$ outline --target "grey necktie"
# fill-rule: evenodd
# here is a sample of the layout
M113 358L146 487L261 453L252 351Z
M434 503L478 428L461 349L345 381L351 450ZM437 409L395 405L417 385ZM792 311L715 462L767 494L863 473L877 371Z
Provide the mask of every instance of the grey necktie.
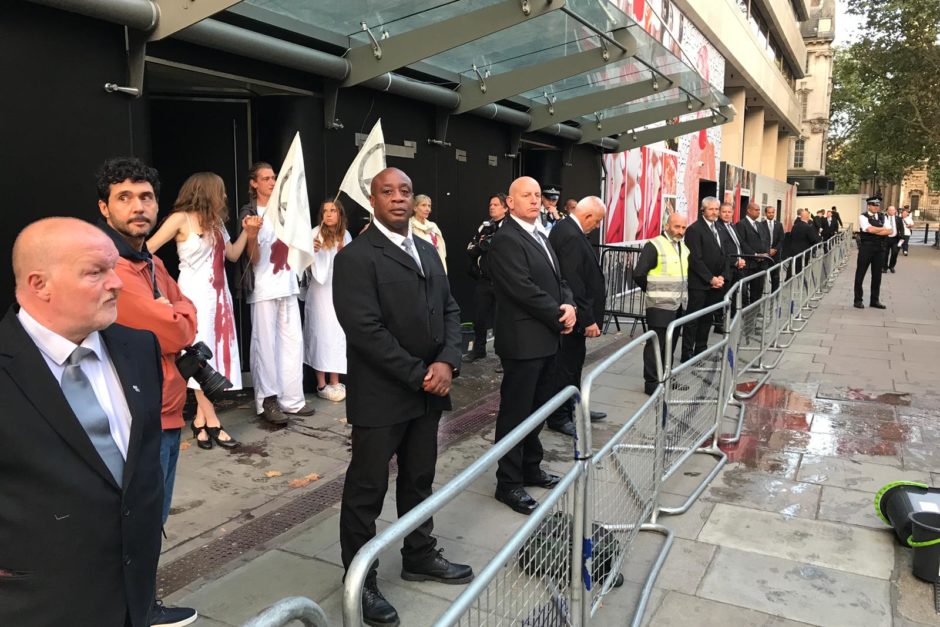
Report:
M551 254L548 248L549 242L538 228L534 228L534 233L536 238L542 246L549 261L553 269L555 268L554 262L553 262Z
M405 238L402 243L402 246L407 253L414 259L418 269L419 274L424 277L424 273L417 252L411 239Z
M124 458L111 435L109 419L99 402L88 378L79 366L80 360L94 353L91 349L79 346L69 356L61 381L61 388L72 409L101 458L113 476L118 485L122 485Z
M733 227L730 223L725 223L725 228L734 242L736 247L736 252L741 255L741 250L739 241Z
M715 225L715 221L710 223L710 228L712 233L716 240L720 248L721 243L719 234Z

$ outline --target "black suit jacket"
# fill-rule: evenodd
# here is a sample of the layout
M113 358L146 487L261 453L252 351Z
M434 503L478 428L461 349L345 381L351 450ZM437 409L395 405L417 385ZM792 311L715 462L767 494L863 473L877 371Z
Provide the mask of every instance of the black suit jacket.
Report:
M560 274L560 262L547 241L546 248L554 264L550 263L545 249L509 215L493 239L489 260L497 303L494 329L496 353L501 357L508 359L534 359L548 357L557 353L563 325L558 321L562 314L559 307L563 304L575 305L571 290Z
M377 227L371 227L345 247L335 258L333 282L333 302L338 320L345 333L347 342L347 420L351 425L367 427L388 426L418 418L430 411L451 410L450 398L425 393L421 387L429 365L434 362L444 362L456 369L460 367L460 310L451 293L447 276L437 253L432 245L418 237L413 238L421 260L424 276L420 274L414 259L400 247L391 242Z
M163 480L159 459L162 373L159 348L154 334L114 324L100 333L121 381L132 419L122 486L118 486L77 419L42 356L11 308L0 324L0 394L5 408L0 423L0 602L0 625L23 627L58 625L124 625L127 615L134 627L148 626L161 540Z
M824 220L823 227L821 235L823 239L829 239L835 235L838 229L838 226L834 218L830 220Z
M841 229L843 227L843 223L840 216L839 212L836 210L832 210L832 217L833 221L837 224L837 227Z
M804 252L821 241L820 237L815 226L812 222L808 222L798 219L791 230L789 243L790 247L790 256L795 256Z
M705 220L700 218L687 228L684 240L689 249L689 289L707 290L712 288L710 284L711 279L716 276L723 276L726 282L731 280L730 260L719 245Z
M758 223L760 228L770 243L770 248L775 249L776 253L773 258L775 263L780 261L783 253L785 233L782 225L780 221L775 219L772 233L768 221L764 220Z
M606 300L605 280L593 248L579 225L575 223L576 218L568 216L555 224L550 233L549 240L560 263L562 277L571 289L577 311L576 331L582 331L593 324L602 325Z

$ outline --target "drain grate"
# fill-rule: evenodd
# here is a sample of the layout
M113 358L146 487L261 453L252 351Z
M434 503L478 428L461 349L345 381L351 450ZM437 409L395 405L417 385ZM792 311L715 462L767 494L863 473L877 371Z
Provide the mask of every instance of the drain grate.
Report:
M278 508L245 523L228 533L160 567L157 574L157 596L162 598L179 590L198 579L209 575L226 564L299 525L341 501L345 477L344 473ZM494 423L499 403L499 392L495 391L440 425L438 436L439 451L442 451L468 436L477 434ZM608 356L631 339L612 342L587 356L586 363L592 363ZM393 474L398 468L394 461L389 468Z

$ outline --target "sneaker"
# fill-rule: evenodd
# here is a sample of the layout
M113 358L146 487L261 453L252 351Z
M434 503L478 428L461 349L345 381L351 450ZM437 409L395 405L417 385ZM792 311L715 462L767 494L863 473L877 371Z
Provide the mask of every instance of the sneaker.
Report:
M191 624L198 618L198 614L196 610L191 608L175 607L171 607L165 606L161 600L155 600L153 605L150 623L151 627L181 627Z
M272 424L279 425L286 424L289 420L288 416L281 410L275 396L264 398L262 405L262 411L259 415Z
M346 396L345 388L338 385L327 385L317 390L317 394L319 397L330 401L337 402L344 400Z

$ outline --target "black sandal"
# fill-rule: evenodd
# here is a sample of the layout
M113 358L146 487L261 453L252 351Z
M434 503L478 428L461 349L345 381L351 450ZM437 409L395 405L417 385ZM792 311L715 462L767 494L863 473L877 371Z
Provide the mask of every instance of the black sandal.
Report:
M240 443L229 435L229 440L222 440L219 438L222 428L221 423L219 427L204 427L212 442L223 448L228 449L237 447Z
M214 446L210 435L205 425L198 427L195 424L195 420L191 424L191 428L198 447L205 450L210 450ZM206 433L207 437L205 440L200 440L198 436L202 432Z

